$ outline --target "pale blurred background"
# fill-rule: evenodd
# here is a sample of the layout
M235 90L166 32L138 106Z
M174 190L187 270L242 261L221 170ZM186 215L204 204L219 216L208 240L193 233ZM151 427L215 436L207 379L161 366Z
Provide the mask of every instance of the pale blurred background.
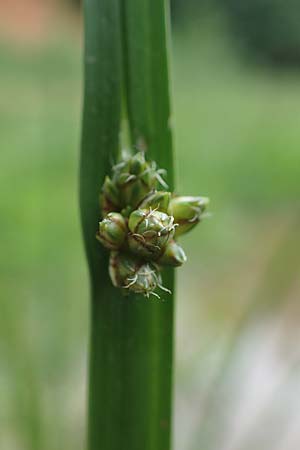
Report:
M174 0L172 6L173 33L172 64L173 100L178 193L210 195L212 216L182 240L190 258L178 274L176 317L176 368L174 450L300 450L300 278L300 4L294 0ZM88 307L87 272L80 232L77 193L77 181L82 93L82 30L80 5L76 1L0 0L0 137L1 146L0 259L1 274L0 357L0 448L4 450L84 450Z

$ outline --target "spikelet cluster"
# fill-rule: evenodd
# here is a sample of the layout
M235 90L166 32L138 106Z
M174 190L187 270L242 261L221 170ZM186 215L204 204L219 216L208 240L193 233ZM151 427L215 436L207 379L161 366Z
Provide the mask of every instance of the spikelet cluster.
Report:
M109 272L112 283L115 287L147 296L153 295L159 298L158 289L169 292L162 284L161 271L164 266L180 267L187 259L184 251L177 241L177 237L189 231L205 216L204 212L209 201L207 197L176 196L169 192L165 179L166 173L164 169L159 169L154 161L147 161L143 152L139 152L132 155L123 156L120 162L112 167L112 175L106 177L100 193L100 204L102 219L99 223L99 229L96 236L103 246L110 250Z

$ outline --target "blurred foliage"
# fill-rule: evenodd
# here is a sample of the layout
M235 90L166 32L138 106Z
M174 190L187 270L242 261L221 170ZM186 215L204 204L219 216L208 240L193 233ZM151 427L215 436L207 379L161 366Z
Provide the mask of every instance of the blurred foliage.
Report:
M294 64L300 65L300 4L298 0L219 0L225 7L228 13L236 38L241 40L244 45L251 51L259 57L263 58L279 65Z
M83 1L81 0L62 0L63 2L64 3L74 8L78 8L82 6Z
M173 16L175 25L181 25L188 22L194 22L196 17L206 16L210 14L220 13L227 17L228 27L237 46L239 46L250 53L256 58L278 65L300 65L300 4L298 0L185 0L172 0L171 3Z

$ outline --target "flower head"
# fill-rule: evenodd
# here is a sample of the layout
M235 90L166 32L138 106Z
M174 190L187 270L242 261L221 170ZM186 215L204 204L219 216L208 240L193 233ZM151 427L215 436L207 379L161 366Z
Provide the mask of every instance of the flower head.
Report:
M150 209L148 208L156 209L163 212L167 213L171 197L171 193L166 191L159 191L153 190L155 191L151 191L147 196L146 195L139 205L139 209Z
M102 212L103 218L107 213L115 211L119 211L121 207L120 193L118 188L114 182L113 182L109 176L106 176L102 188L100 195L100 205Z
M169 266L178 267L182 265L187 259L186 255L182 247L174 240L171 240L167 245L164 252L160 257L157 262L159 264L163 266Z
M127 233L127 227L126 222L123 216L119 213L111 212L99 223L99 232L97 235L98 240L107 248L112 250L116 250L122 247L126 237Z
M157 287L167 292L171 292L162 286L162 281L157 266L151 263L146 263L128 254L116 252L111 252L109 266L109 270L110 276L115 287L119 287L138 294L141 294L147 297L153 295L159 298L158 294L154 292Z
M201 219L208 203L209 203L209 199L205 197L179 196L171 199L168 209L168 213L173 216L175 221L179 225L176 229L176 236L183 234L192 229Z
M151 209L139 209L132 212L129 218L128 225L130 232L128 236L128 242L130 250L141 257L151 260L155 260L162 254L167 243L173 238L175 231L175 226L173 217L168 215L165 213L157 210L153 210Z
M155 189L160 185L167 188L167 186L162 177L164 170L158 169L154 161L149 162L145 160L145 156L143 152L139 152L132 156L128 156L122 161L114 166L113 167L113 172L112 181L120 193L120 199L122 208L130 205L134 210L137 206L149 192Z
M159 297L156 291L158 288L170 292L162 286L161 271L164 266L179 267L187 260L184 250L176 241L176 237L192 229L204 216L204 212L209 201L207 197L175 196L166 190L168 188L162 176L166 171L159 169L154 161L146 161L144 152L138 152L133 155L124 155L119 163L113 166L111 178L106 175L100 196L100 203L103 220L99 224L99 230L96 236L103 246L110 250L109 273L113 286L148 297L152 295Z

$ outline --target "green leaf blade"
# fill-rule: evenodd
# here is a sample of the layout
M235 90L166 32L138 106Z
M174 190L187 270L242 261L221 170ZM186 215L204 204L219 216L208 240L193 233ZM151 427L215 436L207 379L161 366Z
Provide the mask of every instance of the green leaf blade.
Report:
M112 159L116 159L119 141L122 71L122 60L125 67L125 95L133 144L147 149L147 158L156 160L159 166L167 169L169 187L173 190L173 170L166 40L165 5L162 1L139 0L85 0L85 30L86 38L85 61L85 94L80 179L80 200L83 231L91 278L91 337L89 387L89 431L88 450L168 450L170 446L173 340L173 296L163 292L162 300L150 299L131 294L126 296L112 285L108 275L108 253L95 239L100 214L98 200L98 195L105 176L110 172ZM174 290L173 272L172 268L164 274L164 284ZM123 56L121 52L121 26L123 30Z
M160 167L167 170L167 182L171 191L174 187L174 179L170 103L168 70L167 25L168 14L165 1L159 0L126 0L122 2L123 8L125 55L125 77L129 123L133 146L146 152L147 157L156 161ZM147 311L141 308L139 320L142 330L146 328L149 335L148 342L148 364L150 368L146 389L150 391L150 399L145 413L148 417L147 443L144 447L148 450L166 450L170 448L171 436L171 416L172 394L174 297L174 269L164 270L163 280L165 285L172 290L172 295L162 294L164 302L158 302L152 301Z

